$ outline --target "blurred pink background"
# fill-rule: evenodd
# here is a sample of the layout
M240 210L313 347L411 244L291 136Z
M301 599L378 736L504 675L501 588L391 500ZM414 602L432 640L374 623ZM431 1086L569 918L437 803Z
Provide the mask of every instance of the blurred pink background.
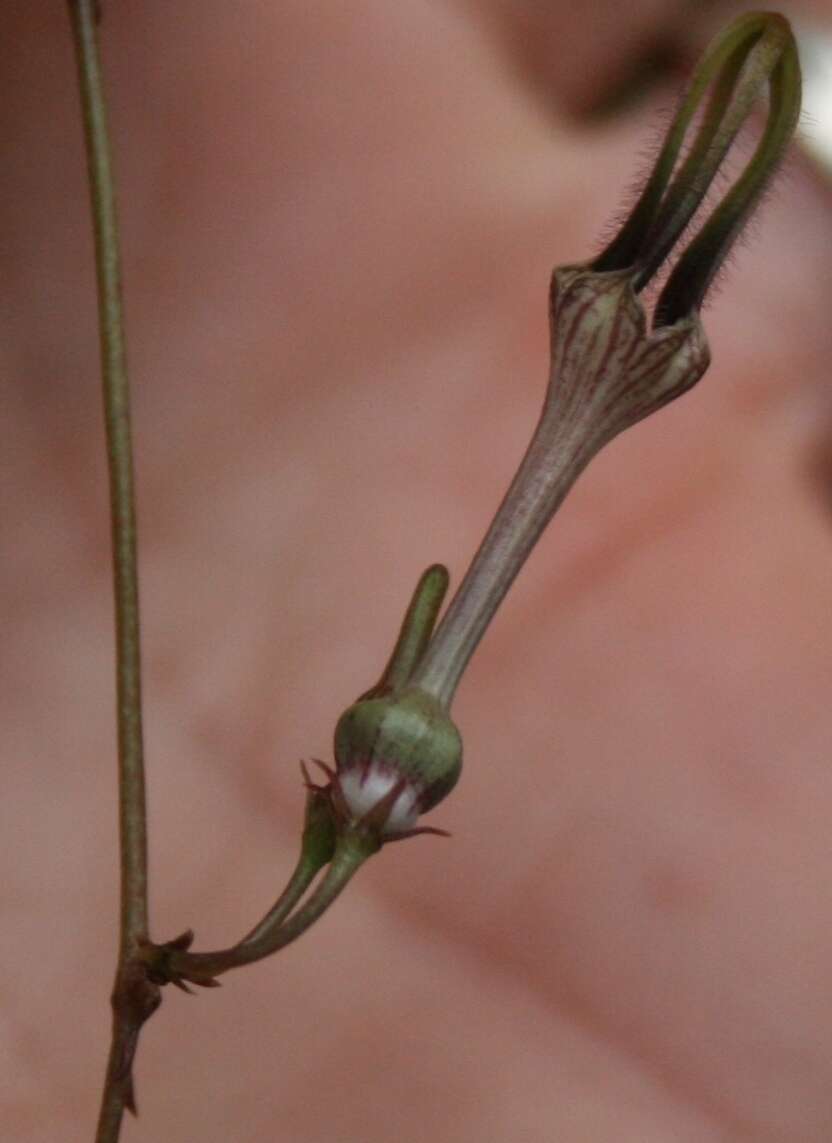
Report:
M580 480L475 656L454 709L467 746L462 783L429 820L454 834L385 848L327 917L299 944L192 1000L172 991L142 1037L136 1078L141 1117L124 1125L127 1143L376 1143L389 1142L821 1143L832 1138L832 327L832 210L829 180L797 150L705 314L715 364L693 393L614 443ZM414 0L251 2L105 0L104 48L120 186L140 499L153 934L163 940L192 925L202 948L233 941L266 910L294 861L303 804L298 759L329 756L336 716L379 673L418 572L441 559L458 581L521 454L540 408L547 368L546 289L551 266L589 257L622 208L690 58L735 8L720 4ZM63 5L10 0L4 19L0 420L2 859L2 1109L5 1137L25 1143L92 1139L107 1042L117 900L111 598L91 246L72 57ZM671 64L613 114L588 116L657 57ZM787 11L832 35L828 4L793 3Z

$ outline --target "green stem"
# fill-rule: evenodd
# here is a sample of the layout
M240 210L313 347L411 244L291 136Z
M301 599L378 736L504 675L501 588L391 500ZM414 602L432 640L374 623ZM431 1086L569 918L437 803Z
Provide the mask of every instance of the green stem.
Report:
M282 925L271 924L267 926L265 920L242 941L224 950L196 953L159 946L151 947L145 954L150 970L156 978L186 980L200 984L210 983L213 978L231 969L258 961L285 947L303 934L333 903L366 860L379 849L379 842L370 836L355 832L348 832L339 837L332 861L320 883L304 905Z
M122 860L121 931L123 944L131 946L137 937L146 935L148 925L146 820L141 701L141 678L136 528L128 379L121 291L121 275L118 227L105 104L97 45L93 0L70 0L78 58L94 227L104 406L107 445L114 575L117 675L117 700Z
M146 818L141 706L139 617L135 519L128 380L122 307L118 227L106 111L97 40L95 0L69 0L82 109L94 233L103 391L109 479L115 603L120 846L120 948L113 998L113 1036L97 1134L97 1143L111 1143L118 1138L124 1107L133 1107L131 1064L140 1025L159 1003L158 993L136 969L138 942L147 935L148 919Z
M238 944L242 945L255 944L283 923L301 899L321 868L321 864L302 855L299 859L291 878L283 892L269 911L263 918Z

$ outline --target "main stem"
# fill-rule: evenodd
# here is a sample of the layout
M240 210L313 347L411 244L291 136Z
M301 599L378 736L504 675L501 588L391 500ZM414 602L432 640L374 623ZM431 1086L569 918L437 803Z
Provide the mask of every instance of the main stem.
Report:
M113 1036L97 1134L97 1143L111 1143L118 1138L124 1107L134 1106L130 1068L140 1025L159 1003L158 993L146 980L137 956L138 942L147 936L148 918L146 813L141 704L141 681L136 529L128 380L122 305L119 237L106 111L97 41L96 0L69 0L80 90L94 232L104 409L108 459L115 602L120 850L120 944L113 1000Z

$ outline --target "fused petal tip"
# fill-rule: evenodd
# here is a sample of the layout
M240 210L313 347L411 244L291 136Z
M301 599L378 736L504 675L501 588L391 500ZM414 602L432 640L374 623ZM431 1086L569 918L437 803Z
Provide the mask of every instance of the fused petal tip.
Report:
M796 44L787 19L776 13L749 13L738 18L712 41L693 74L641 196L618 234L591 266L598 271L631 269L636 290L641 290L665 262L704 199L737 136L766 88L770 99L764 132L749 163L680 257L659 298L654 317L655 326L669 325L698 309L718 269L782 159L800 115L801 79ZM699 111L702 117L688 144L691 124Z

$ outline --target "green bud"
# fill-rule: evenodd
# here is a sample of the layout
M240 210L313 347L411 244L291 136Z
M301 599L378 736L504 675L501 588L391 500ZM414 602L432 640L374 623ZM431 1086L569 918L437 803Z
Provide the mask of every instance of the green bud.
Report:
M462 742L458 731L442 704L432 696L417 688L407 688L393 695L359 700L341 716L335 731L336 774L333 783L333 799L337 812L349 822L366 821L380 829L382 836L388 839L412 832L419 816L432 808L450 792L460 777L462 761Z

